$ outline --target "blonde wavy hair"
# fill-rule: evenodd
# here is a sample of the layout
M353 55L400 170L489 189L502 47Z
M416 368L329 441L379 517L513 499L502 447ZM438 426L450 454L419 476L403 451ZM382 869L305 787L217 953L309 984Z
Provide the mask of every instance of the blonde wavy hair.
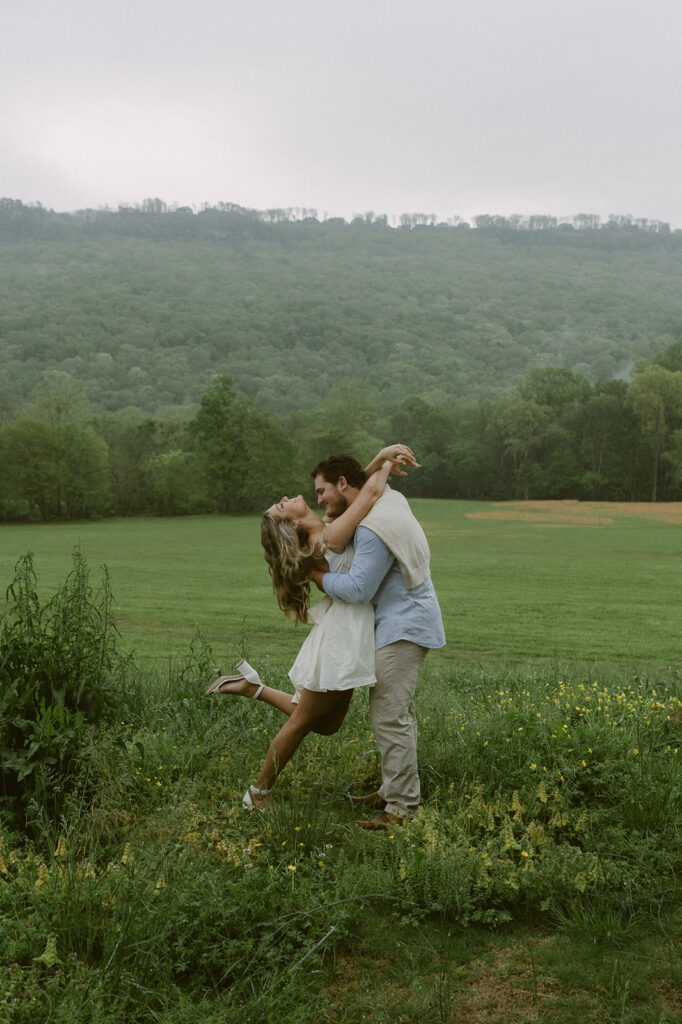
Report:
M296 530L289 521L264 512L261 523L261 540L272 581L273 589L280 608L288 618L294 618L295 625L308 622L307 612L310 600L310 573L323 555L323 550L318 544L313 548L308 543L308 536L305 530Z

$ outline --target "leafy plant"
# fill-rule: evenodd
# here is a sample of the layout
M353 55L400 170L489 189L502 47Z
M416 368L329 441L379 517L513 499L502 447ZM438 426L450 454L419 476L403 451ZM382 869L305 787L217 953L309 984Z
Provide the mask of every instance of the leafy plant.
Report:
M112 596L106 568L100 590L93 594L85 558L78 548L73 552L73 568L55 595L44 604L40 600L32 554L26 554L17 562L14 579L7 591L8 608L0 623L0 775L5 796L13 797L17 810L24 809L37 792L56 809L59 805L61 792L73 782L76 755L86 736L113 715L129 659L116 649L116 630L111 616Z

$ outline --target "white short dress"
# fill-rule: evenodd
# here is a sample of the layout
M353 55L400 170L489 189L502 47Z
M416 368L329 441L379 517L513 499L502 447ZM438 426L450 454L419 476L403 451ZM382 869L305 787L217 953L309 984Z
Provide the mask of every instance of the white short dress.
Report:
M308 617L315 624L303 644L288 675L297 691L291 700L298 702L302 688L317 692L341 691L375 684L374 608L371 604L358 605L333 600L326 595L319 603L309 610ZM351 568L354 554L353 546L349 544L340 555L328 550L325 555L332 573L345 573Z

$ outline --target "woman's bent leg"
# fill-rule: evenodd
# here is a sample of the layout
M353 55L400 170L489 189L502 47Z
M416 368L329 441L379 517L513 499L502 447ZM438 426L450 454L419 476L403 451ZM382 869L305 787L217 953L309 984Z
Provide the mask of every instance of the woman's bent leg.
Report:
M345 691L339 691L337 703L326 715L316 721L313 730L316 734L323 735L331 735L337 732L345 719L354 690L350 689Z
M294 705L294 710L272 741L261 772L255 784L258 789L271 789L278 775L283 769L307 734L318 726L333 723L338 719L337 729L345 715L352 691L320 693L303 689L298 704Z
M297 705L292 699L290 694L264 684L263 689L257 699L277 709L290 717Z
M292 701L291 695L275 688L263 684L261 691L256 699L276 708L288 716L291 715L296 705ZM240 680L227 681L220 686L220 693L225 695L229 694L253 698L258 689L257 685L242 677Z

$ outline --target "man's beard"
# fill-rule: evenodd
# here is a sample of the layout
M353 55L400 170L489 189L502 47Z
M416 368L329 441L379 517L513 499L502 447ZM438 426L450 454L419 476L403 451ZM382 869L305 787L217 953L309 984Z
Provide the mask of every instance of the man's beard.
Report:
M326 514L330 519L334 519L340 516L349 507L349 503L341 493L335 496L333 506L332 508L328 502L326 506Z

